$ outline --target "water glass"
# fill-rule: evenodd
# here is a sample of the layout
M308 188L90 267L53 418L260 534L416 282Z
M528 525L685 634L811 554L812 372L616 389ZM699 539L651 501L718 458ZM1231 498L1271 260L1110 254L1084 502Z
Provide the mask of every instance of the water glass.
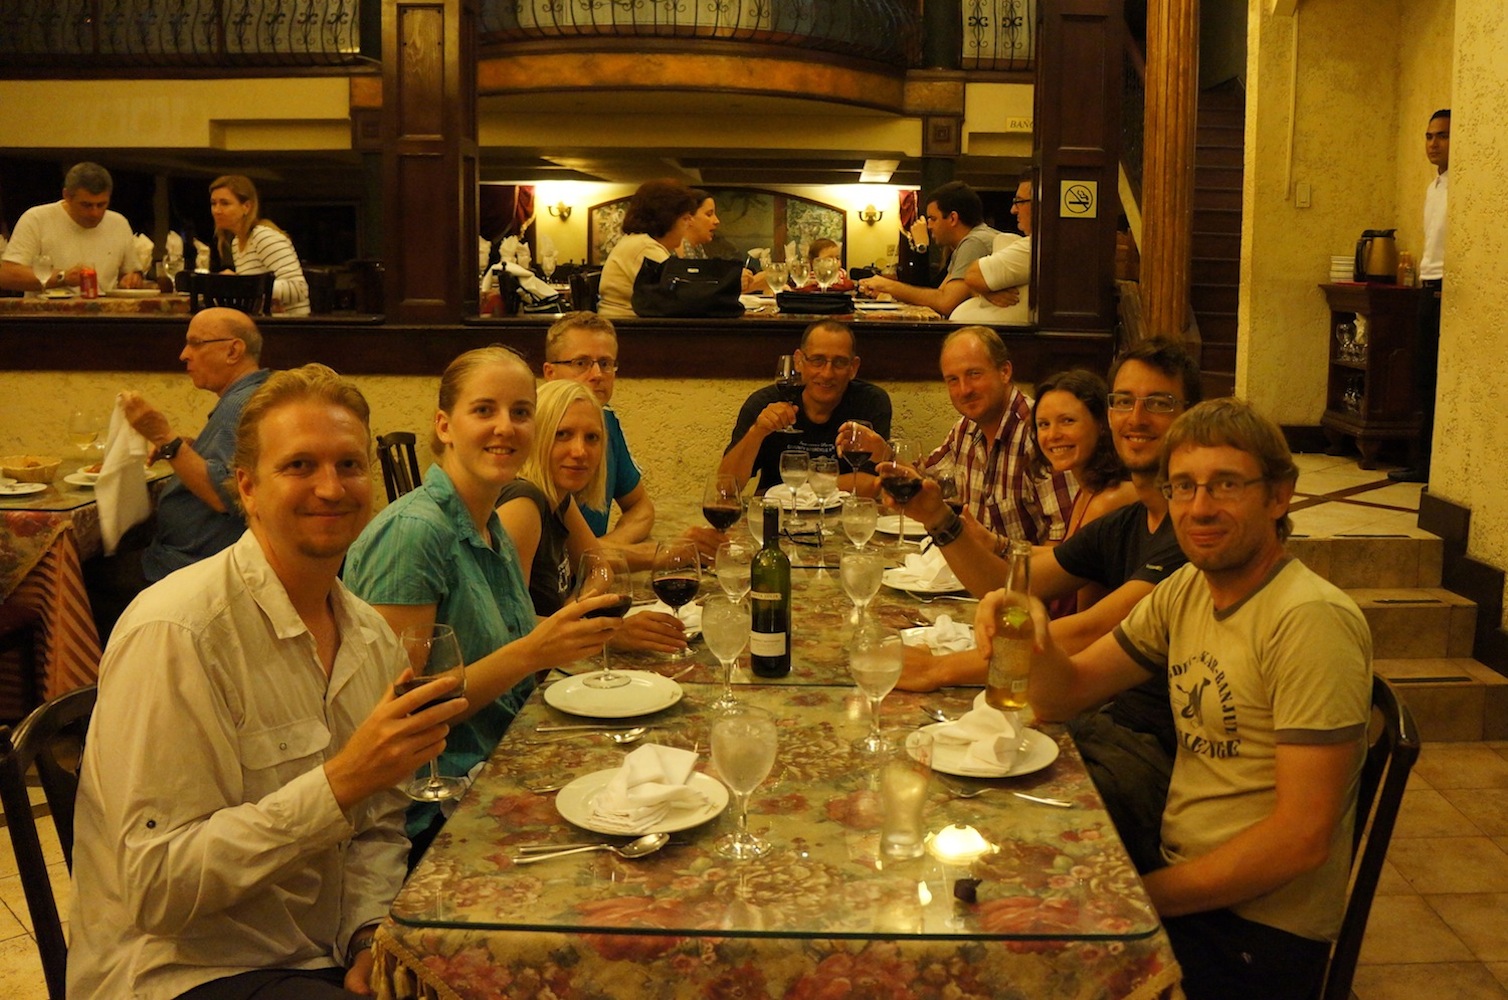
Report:
M883 763L880 778L881 818L881 852L886 858L903 860L921 856L925 849L925 811L931 772L933 737L931 733L918 730L908 734L905 747L897 751Z
M702 632L708 648L723 668L723 692L709 707L715 711L727 710L739 704L732 693L732 677L738 660L747 644L751 628L751 612L748 604L739 599L716 595L706 598L702 616Z
M861 623L868 605L876 595L880 587L885 566L885 560L878 551L860 550L844 551L840 558L840 579L845 593L854 604L854 611L850 619L852 624L857 625Z
M842 506L841 520L844 532L857 549L863 549L875 533L878 519L877 505L874 498L850 496L844 499Z
M714 568L718 582L730 600L739 601L748 595L751 585L751 566L754 550L744 542L734 540L720 544L715 557Z
M881 706L885 697L893 690L901 675L903 663L903 645L899 633L872 624L856 629L850 648L849 671L856 684L869 702L871 718L869 734L853 743L854 749L870 754L888 752L893 746L884 738L880 723Z
M738 860L762 857L772 849L770 842L749 833L747 817L749 795L765 780L773 766L777 745L777 731L773 716L769 712L754 706L739 704L718 717L712 724L711 733L712 760L719 776L735 798L737 829L714 843L714 850L721 857Z

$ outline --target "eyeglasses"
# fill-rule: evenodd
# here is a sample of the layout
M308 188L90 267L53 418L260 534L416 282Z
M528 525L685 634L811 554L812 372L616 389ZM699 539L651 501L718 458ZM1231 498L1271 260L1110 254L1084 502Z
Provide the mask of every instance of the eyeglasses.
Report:
M609 357L593 358L582 357L573 359L550 362L552 364L567 366L582 374L587 373L594 366L598 367L604 374L613 374L620 368L615 359Z
M1125 412L1134 410L1136 403L1141 402L1146 413L1167 414L1175 412L1185 401L1178 399L1171 394L1159 393L1143 396L1137 396L1129 392L1112 392L1107 395L1108 409Z
M1032 203L1030 198L1019 198L1013 198L1011 203L1012 207L1018 206Z
M185 341L186 347L196 349L211 344L230 341L238 338L224 338L196 339L190 338Z
M1243 480L1234 476L1221 476L1204 483L1186 479L1181 479L1160 485L1160 491L1165 498L1182 503L1192 502L1197 495L1199 489L1203 488L1212 501L1219 503L1233 502L1240 499L1251 485L1266 481L1266 477L1259 477Z
M807 356L803 354L802 358L805 365L818 370L830 367L836 372L841 373L848 371L853 363L853 359L848 357L829 357L820 355L814 356Z

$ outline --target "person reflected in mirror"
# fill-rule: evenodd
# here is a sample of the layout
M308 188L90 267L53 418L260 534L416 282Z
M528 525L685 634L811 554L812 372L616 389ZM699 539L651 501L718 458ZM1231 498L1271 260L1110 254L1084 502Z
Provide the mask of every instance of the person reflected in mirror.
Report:
M634 282L645 259L663 262L679 251L685 231L698 207L698 199L686 185L671 179L645 181L630 199L622 221L622 234L613 246L603 267L599 287L598 313L613 320L636 316L632 304Z
M970 264L964 278L972 296L957 307L949 318L956 322L960 321L1028 326L1032 320L1029 289L1032 261L1032 180L1028 175L1019 182L1013 198L1011 211L1022 234L1001 233L996 239L994 252Z
M734 259L744 256L725 240L717 244L717 231L721 224L717 212L715 200L709 192L694 187L691 192L697 203L697 207L685 221L682 228L683 240L679 255L685 257L716 257ZM746 293L756 292L764 288L764 282L746 266L741 272L741 292Z
M933 242L950 250L951 256L940 287L935 288L905 284L895 279L877 275L862 279L858 284L860 291L871 298L885 293L900 302L929 307L943 317L947 317L973 294L965 281L970 265L993 251L998 232L983 221L983 204L978 194L965 183L954 181L943 185L927 196L926 211L927 228Z
M219 260L224 272L245 275L274 274L273 298L277 311L288 316L307 316L310 312L309 289L299 258L289 237L271 221L261 216L259 196L252 180L240 175L225 175L210 183L210 209L214 220Z
M114 180L105 168L93 162L80 162L69 169L64 180L61 200L27 209L18 220L0 261L0 290L39 292L58 288L79 289L84 268L95 269L100 293L116 288L139 289L144 284L131 226L123 215L109 209ZM52 260L52 272L44 280L36 276L32 261L43 254Z

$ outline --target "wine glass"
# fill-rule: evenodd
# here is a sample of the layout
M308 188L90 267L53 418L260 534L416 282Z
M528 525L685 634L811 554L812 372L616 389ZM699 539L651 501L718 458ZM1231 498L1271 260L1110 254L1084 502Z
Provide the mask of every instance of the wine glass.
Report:
M100 420L94 415L80 409L72 412L68 418L67 432L69 439L87 459L94 450L99 438L102 428Z
M854 604L854 610L849 621L855 625L861 624L868 606L879 590L886 561L878 551L856 549L843 552L840 557L840 579L844 592Z
M864 420L849 420L841 426L835 443L838 451L845 461L850 465L853 472L857 474L862 466L868 463L872 457L872 451L868 449L867 442L860 429L873 430L872 423Z
M48 282L55 272L54 264L52 258L46 254L36 254L32 259L32 269L41 286L38 295L45 296Z
M921 491L922 481L916 469L921 457L919 446L907 439L895 438L888 443L891 452L890 469L880 478L880 485L896 504L899 512L899 543L903 548L909 544L906 539L904 505L910 502Z
M729 541L720 544L715 557L715 571L719 584L729 599L735 601L741 600L749 593L751 586L751 565L754 551L741 541Z
M715 841L714 849L720 857L739 860L760 858L773 848L768 841L748 833L748 797L765 779L774 765L777 743L777 731L774 719L769 712L754 706L738 704L717 718L711 728L712 759L720 777L735 797L737 808L737 830Z
M716 474L707 481L702 500L702 513L711 526L720 533L726 533L743 515L742 485L736 476L729 474Z
M836 258L826 257L820 257L812 263L812 270L821 291L825 293L836 280L840 267L840 263Z
M451 625L437 624L405 626L400 635L400 642L415 676L394 685L395 696L401 696L444 675L454 675L458 680L458 685L415 711L420 711L465 695L465 670L458 640ZM438 759L430 759L426 776L414 775L401 788L411 798L418 801L437 802L459 796L468 783L466 778L439 775Z
M961 514L964 506L959 484L957 467L951 458L945 457L926 469L926 477L937 483L943 500L955 514Z
M854 680L869 702L871 714L871 727L868 734L851 745L860 752L872 754L887 752L893 747L883 736L880 723L880 713L883 700L893 690L901 675L903 663L903 647L899 634L870 623L857 629L852 639L849 669Z
M751 629L751 612L748 604L739 598L712 594L704 603L702 619L702 633L708 648L723 667L723 693L709 707L715 711L723 711L739 704L732 694L732 678L736 664L748 641ZM745 591L747 591L747 577L745 577Z
M651 570L651 586L657 597L679 618L681 608L692 601L700 588L700 563L696 542L684 539L660 542L656 547ZM683 660L690 654L684 649L670 656L671 660Z
M630 571L622 552L598 549L585 552L581 558L576 581L575 600L613 594L618 600L607 607L588 612L582 617L623 617L632 605L632 585ZM610 666L609 649L605 643L602 652L602 670L585 674L582 682L590 688L605 689L626 686L632 679L626 674L613 672Z
M818 530L818 569L825 569L824 547L824 533L826 513L830 501L838 492L839 465L836 458L823 456L811 459L809 482L818 500L817 526Z
M781 355L777 367L777 377L775 383L780 401L796 406L799 412L804 384L803 378L796 365L794 355ZM800 430L795 425L779 428L778 433L799 434Z
M542 255L540 263L541 269L547 282L551 280L556 269L557 263L556 253L551 252Z
M779 470L782 481L790 492L791 515L787 523L787 533L793 532L804 525L797 513L797 494L800 488L807 483L810 475L810 456L806 451L799 449L791 449L782 452L779 459Z
M856 549L863 549L876 531L878 515L877 505L875 499L867 497L850 496L843 499L841 519L845 533Z
M807 261L803 258L798 257L797 259L788 263L788 273L792 284L798 290L803 289L809 279L809 266Z
M787 264L782 262L772 262L767 264L762 274L770 289L773 296L786 289L789 273Z

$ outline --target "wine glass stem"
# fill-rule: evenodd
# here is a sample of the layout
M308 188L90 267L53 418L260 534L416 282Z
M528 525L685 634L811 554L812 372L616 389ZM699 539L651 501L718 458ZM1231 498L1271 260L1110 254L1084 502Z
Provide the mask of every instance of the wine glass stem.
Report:
M749 840L747 816L749 792L735 793L737 799L738 809L737 836L740 841L745 841Z
M871 731L870 735L872 740L877 742L882 740L882 733L880 725L880 710L884 697L883 695L878 698L871 696L868 698L871 710Z
M733 701L732 690L732 683L733 675L736 664L736 658L723 662L724 674L723 681L724 679L722 700L725 704Z
M429 771L429 776L427 786L430 790L434 790L444 787L440 777L437 759L431 759L428 765Z

